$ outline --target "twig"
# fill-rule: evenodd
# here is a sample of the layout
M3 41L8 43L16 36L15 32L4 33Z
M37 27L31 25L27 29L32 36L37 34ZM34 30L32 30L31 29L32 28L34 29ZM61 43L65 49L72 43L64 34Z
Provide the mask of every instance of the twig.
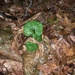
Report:
M25 15L23 16L27 16L27 14L28 10L32 4L32 0L29 0L30 2L29 6L26 8Z

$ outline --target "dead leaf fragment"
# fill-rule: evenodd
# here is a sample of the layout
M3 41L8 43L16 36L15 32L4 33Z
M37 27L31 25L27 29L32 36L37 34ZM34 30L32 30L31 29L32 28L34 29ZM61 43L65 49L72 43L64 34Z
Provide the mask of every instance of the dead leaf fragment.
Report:
M46 64L42 65L38 65L38 69L43 72L45 72L43 73L47 75L50 74L53 70L57 69L57 67L55 63L53 63L47 62Z

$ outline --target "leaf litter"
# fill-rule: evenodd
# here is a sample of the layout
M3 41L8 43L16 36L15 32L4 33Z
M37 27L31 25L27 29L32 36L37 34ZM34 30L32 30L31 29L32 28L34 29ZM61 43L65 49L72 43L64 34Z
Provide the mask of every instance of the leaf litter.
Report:
M57 0L51 1L53 0L34 0L36 1L30 0L26 1L22 0L23 1L17 0L19 1L15 0L3 0L5 1L0 1L0 3L3 3L0 6L0 74L3 75L75 75L75 15L74 0L70 1L71 0L66 1L68 0L58 0L58 3ZM23 27L26 22L30 21L32 20L36 20L42 23L43 25L43 31L42 38L42 42L39 42L30 36L31 37L26 37L23 33ZM34 52L27 52L25 45L26 41L30 41L38 44L38 49ZM29 3L32 2L31 4Z

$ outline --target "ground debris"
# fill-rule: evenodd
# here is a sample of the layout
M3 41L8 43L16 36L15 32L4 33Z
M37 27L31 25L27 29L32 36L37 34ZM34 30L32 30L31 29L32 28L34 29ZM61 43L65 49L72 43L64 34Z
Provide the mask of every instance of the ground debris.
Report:
M3 75L75 75L75 0L37 0L0 0L0 74ZM32 20L36 20L42 23L43 25L43 27L42 42L38 42L33 38L31 36L26 37L23 32L23 26L24 26L26 22L30 21ZM29 53L28 51L27 53L26 47L25 45L27 41L30 41L38 44L38 48L37 51Z

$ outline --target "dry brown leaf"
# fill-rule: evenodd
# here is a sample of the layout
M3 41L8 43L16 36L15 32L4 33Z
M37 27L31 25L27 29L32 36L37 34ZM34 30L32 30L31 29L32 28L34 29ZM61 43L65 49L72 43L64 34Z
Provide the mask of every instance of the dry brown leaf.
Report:
M68 55L69 57L74 55L74 49L72 48L67 47L64 43L62 47L63 49L63 50L67 57Z
M65 55L69 57L74 55L75 54L73 46L72 48L71 45L63 38L60 40L58 40L57 46L56 44L57 49L62 49L63 53L65 53ZM59 44L59 48L58 46Z
M62 15L65 17L63 18L58 12L56 15L59 19L62 24L62 25L66 27L65 30L71 31L71 29L75 28L75 22L73 23L68 19L67 14Z
M0 59L0 67L2 70L3 71L0 70L4 75L23 75L23 67L21 66L23 66L22 63L23 62L11 61L13 60Z
M47 74L47 75L51 73L53 70L57 69L57 67L55 63L53 63L47 62L46 64L42 65L38 65L38 69L43 72L45 73L43 74Z
M75 42L75 36L70 35L71 40L74 42Z

